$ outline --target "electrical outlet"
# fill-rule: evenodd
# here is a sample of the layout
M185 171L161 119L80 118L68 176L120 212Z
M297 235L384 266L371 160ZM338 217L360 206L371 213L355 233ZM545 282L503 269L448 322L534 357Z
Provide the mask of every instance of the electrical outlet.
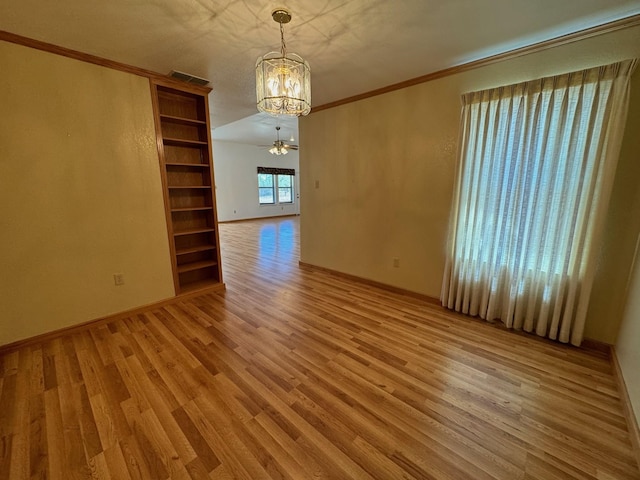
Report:
M400 259L398 257L394 257L393 260L393 267L395 268L399 268L400 266Z
M114 274L113 276L115 285L118 286L124 285L125 281L124 280L124 274L120 273L118 274Z
M319 180L315 180L315 187L317 190L320 186L320 184Z

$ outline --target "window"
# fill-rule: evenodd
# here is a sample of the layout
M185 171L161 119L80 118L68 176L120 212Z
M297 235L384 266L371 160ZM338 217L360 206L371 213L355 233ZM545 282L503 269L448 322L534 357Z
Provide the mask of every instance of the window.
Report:
M295 169L289 169L262 167L258 167L258 182L259 204L262 205L288 204L294 203L294 181Z
M273 174L258 173L259 202L261 205L270 204L276 204L275 195Z
M278 189L278 203L293 203L293 176L289 175L277 175Z
M629 78L635 66L635 60L463 95L463 104L460 159L442 294L443 304L452 309L490 320L500 319L509 327L580 345L597 254L597 247L617 162L628 99Z

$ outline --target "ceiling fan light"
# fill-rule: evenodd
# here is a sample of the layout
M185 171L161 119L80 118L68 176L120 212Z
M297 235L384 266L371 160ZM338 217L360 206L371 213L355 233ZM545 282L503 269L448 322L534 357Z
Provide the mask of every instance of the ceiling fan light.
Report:
M291 18L290 14L283 10L277 10L272 13L273 20L280 24L281 38L281 52L269 52L256 60L256 85L257 107L259 111L275 115L301 116L310 113L311 104L310 68L308 63L297 54L287 53L284 38L283 24L289 22Z
M275 146L274 146L268 151L272 154L277 155L285 155L288 153L288 149L285 146L279 145Z
M273 147L270 148L269 151L271 154L280 155L286 155L288 152L288 148L286 148L290 146L281 141L279 136L279 132L281 128L280 126L276 126L276 131L277 137L275 142L273 143ZM296 149L296 146L292 146L292 148Z

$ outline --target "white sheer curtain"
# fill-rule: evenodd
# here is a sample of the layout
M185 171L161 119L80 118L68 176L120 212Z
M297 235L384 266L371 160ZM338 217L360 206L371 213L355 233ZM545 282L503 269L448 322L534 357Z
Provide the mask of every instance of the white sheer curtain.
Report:
M630 60L611 65L463 95L460 150L441 300L445 307L489 320L500 319L507 327L524 330L576 345L581 344L587 307L593 280L595 259L615 173L626 117L629 93L629 80L638 60Z

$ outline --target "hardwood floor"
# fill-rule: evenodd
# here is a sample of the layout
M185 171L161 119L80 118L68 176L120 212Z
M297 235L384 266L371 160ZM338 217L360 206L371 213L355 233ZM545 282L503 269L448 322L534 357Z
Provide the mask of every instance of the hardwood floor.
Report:
M208 294L17 350L0 357L0 479L301 479L640 479L610 362L606 356L507 332L482 322L459 316L424 301L298 266L298 219L293 217L220 225L226 292Z

